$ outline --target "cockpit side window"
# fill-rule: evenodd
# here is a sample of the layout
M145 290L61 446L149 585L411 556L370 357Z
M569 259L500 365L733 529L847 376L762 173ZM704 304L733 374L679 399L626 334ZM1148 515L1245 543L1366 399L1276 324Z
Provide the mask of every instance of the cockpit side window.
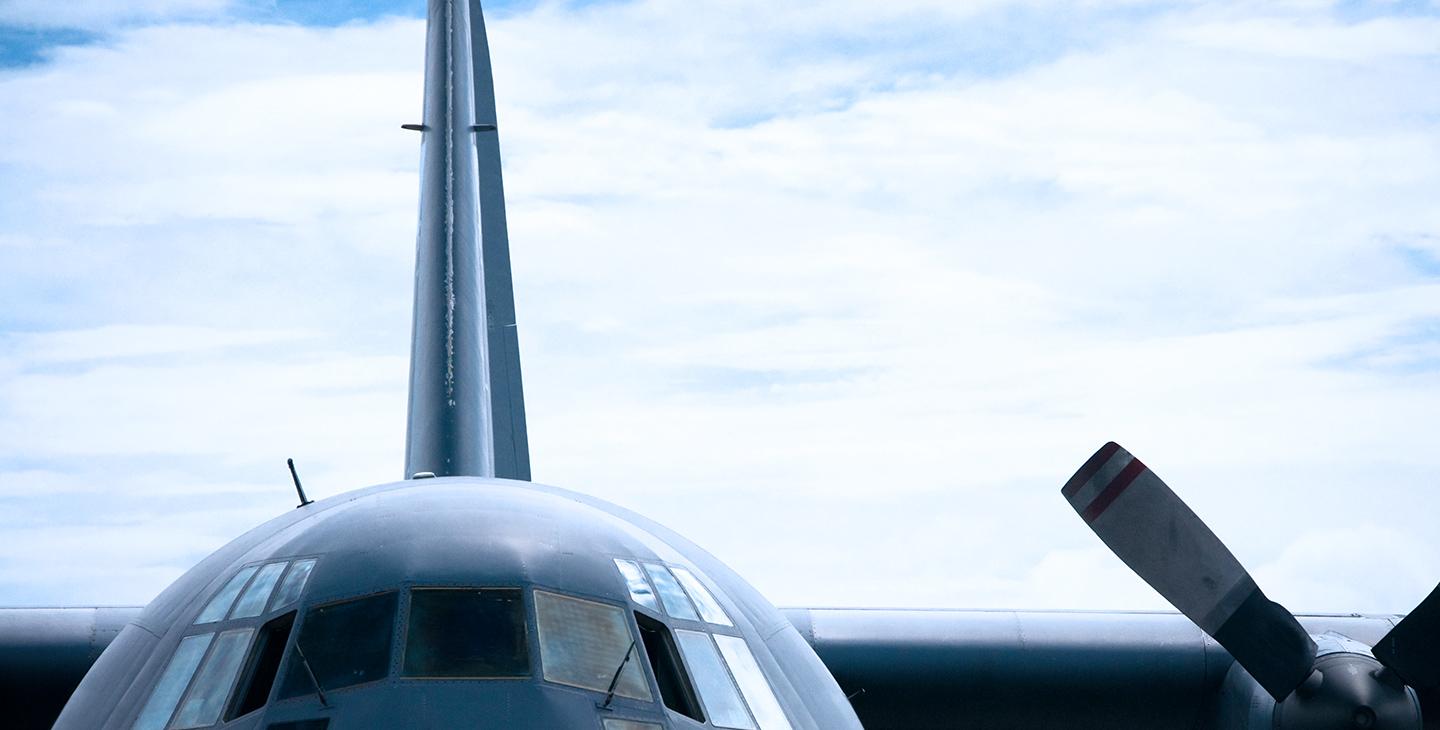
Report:
M260 628L236 691L231 710L225 715L227 721L249 713L264 706L270 694L279 670L296 616L294 610L273 619Z
M316 563L315 559L298 560L292 564L274 595L269 610L274 611L282 609L298 600Z
M214 637L213 632L183 637L131 730L162 730L168 722L185 690L189 684Z
M670 629L664 624L636 611L635 616L646 655L657 682L663 704L670 710L700 722L704 722L705 716L696 697L692 684L681 660Z
M669 570L663 565L652 563L644 563L645 570L655 587L667 614L673 617L686 620L698 621L699 617L694 606L684 591Z
M326 691L382 679L387 675L390 661L398 594L392 591L371 596L313 607L306 612L296 643L322 689ZM278 697L284 699L313 693L315 689L303 663L293 653Z
M530 675L529 653L523 592L519 589L464 589L452 588L420 589L411 590L403 674L410 677L483 678L525 677Z
M283 562L267 564L260 568L253 579L235 603L229 614L229 619L236 619L257 616L265 609L275 585L287 564Z
M211 600L196 619L195 624L202 624L211 623L223 620L228 613L237 596L260 566L248 566L240 570Z
M182 729L208 727L234 718L265 705L295 617L295 611L276 619L272 614L299 599L316 561L313 557L292 562L285 559L241 567L209 598L188 631L195 632L183 638L132 727L136 730ZM257 627L266 617L272 620Z
M709 623L728 627L732 627L733 623L710 592L696 576L687 569L677 566L671 566L670 570L694 602L704 620Z
M207 727L217 722L246 656L246 650L255 631L252 627L221 632L216 639L213 648L198 672L175 717L169 726L172 730Z
M728 673L709 634L694 631L676 630L676 639L687 666L692 672L700 697L713 725L717 727L741 730L756 730L756 726Z
M637 609L635 615L665 706L673 711L718 727L744 730L794 730L744 636L733 635L737 627L696 570L677 565L613 559L629 591L632 603L656 613L657 618ZM680 620L673 632L666 618Z
M626 583L632 601L651 610L659 610L655 594L638 563L617 558L614 561Z
M734 636L714 634L714 639L726 664L729 669L761 730L792 730L790 723L745 640Z
M613 680L615 695L646 701L653 699L638 658L640 646L629 630L624 609L597 602L536 590L534 594L538 634L544 678L549 681L607 693Z

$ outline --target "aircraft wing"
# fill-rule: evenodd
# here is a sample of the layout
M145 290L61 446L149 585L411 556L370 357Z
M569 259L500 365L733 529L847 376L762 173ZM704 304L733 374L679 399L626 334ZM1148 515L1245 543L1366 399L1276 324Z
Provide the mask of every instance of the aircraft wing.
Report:
M126 624L140 613L142 607L69 607L65 608L0 608L0 706L5 708L5 726L19 730L50 728L74 689L100 654Z
M1226 650L1179 613L1132 613L930 610L800 609L784 611L836 678L867 730L974 727L997 728L1144 728L1155 730L1232 726L1215 718L1224 680L1234 661ZM1308 633L1372 645L1391 630L1399 616L1298 616ZM1430 708L1434 698L1422 698Z
M1217 700L1233 660L1226 650L1179 613L1117 612L796 608L783 611L832 672L868 730L972 727L1184 729L1216 726ZM7 726L21 730L48 728L83 675L119 631L141 611L141 607L0 608L0 701L7 709ZM1375 644L1392 629L1399 616L1314 615L1297 617L1309 633ZM1440 696L1421 696L1431 715L1440 715Z

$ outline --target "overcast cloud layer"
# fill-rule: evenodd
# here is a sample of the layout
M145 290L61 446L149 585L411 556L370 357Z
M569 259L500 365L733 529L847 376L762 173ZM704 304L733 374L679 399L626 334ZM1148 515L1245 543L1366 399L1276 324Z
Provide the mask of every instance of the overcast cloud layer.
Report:
M780 604L1159 608L1164 603L1105 550L1057 494L1066 477L1103 441L1117 439L1150 464L1208 521L1275 599L1298 610L1408 611L1440 578L1440 92L1440 5L1401 3L938 2L652 1L498 7L490 16L535 477L636 508L704 544ZM397 127L419 115L424 24L398 3L356 4L353 23L288 23L280 5L194 0L48 4L0 1L0 25L85 30L85 43L46 46L0 74L0 604L142 604L211 549L294 505L284 458L295 456L311 496L322 497L401 476L419 139Z

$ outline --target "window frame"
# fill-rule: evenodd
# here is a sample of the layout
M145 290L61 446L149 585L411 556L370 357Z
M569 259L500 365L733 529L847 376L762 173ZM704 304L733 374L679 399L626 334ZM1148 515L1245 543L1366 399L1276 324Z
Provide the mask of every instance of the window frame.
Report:
M223 714L221 724L231 722L267 707L278 689L296 634L296 629L300 619L299 605L294 605L287 610L278 612L256 627L256 632ZM285 640L281 642L279 660L270 679L270 686L256 707L241 713L240 710L251 693L258 671L262 665L263 655L261 650L270 648L270 632L275 631L272 627L288 620L285 630Z
M292 605L298 614L285 647L286 653L277 672L277 677L266 705L277 702L290 702L316 697L313 691L283 698L276 696L284 686L284 680L292 662L296 661L294 647L304 632L309 613L314 610L389 594L397 594L395 611L390 630L389 660L385 663L386 671L381 676L367 681L340 687L321 687L326 696L346 692L356 687L366 687L380 682L391 681L397 678L396 660L397 638L401 632L399 627L404 615L403 610L408 607L408 600L402 600L402 596L407 594L405 588L391 588L344 596L308 605L298 600Z
M614 694L614 700L640 703L644 705L661 705L658 687L647 660L639 658L644 651L644 644L635 621L629 614L630 605L616 605L614 601L557 589L536 584L529 588L531 607L530 619L534 622L538 679L552 685L585 692L605 694L605 691L577 684L550 679L545 676L545 661L541 644L538 607L534 593L543 592L565 599L580 601L602 606L621 612L621 621L634 644L628 661L636 664L650 697L642 699L618 693Z
M232 679L221 704L221 714L215 722L199 728L217 728L246 715L228 717L236 703L238 689L251 679L251 658L262 628L286 613L299 610L316 568L321 561L321 555L305 554L292 556L271 556L261 560L248 561L225 573L223 581L214 581L214 588L197 601L198 605L152 681L144 702L129 726L134 728L157 689L158 682L172 661L181 643L192 636L211 635L210 640L161 728L168 730L174 726L182 707L195 687L195 682L211 660L220 636L228 632L245 629L251 630L239 671ZM265 566L278 563L283 566L258 614L242 617L231 616L240 600L251 587ZM304 561L314 561L294 601L281 608L272 605L275 593L295 564ZM247 575L218 619L200 623L201 617L221 593L227 589L236 577L248 571ZM277 678L283 673L296 632L293 624L291 632L287 638ZM260 709L275 701L274 696L278 687L278 681L273 684Z
M705 718L701 724L707 727L716 727L698 687L695 673L680 647L677 633L681 631L706 635L726 678L737 694L743 708L756 726L760 726L761 720L728 658L720 646L720 637L743 642L769 691L786 723L794 727L776 684L760 659L756 648L737 621L740 612L722 602L723 593L712 589L706 573L692 564L628 555L610 555L616 565L616 577L636 619L637 627L641 619L659 624L671 634L672 649L679 667L689 685L691 700L699 706ZM696 619L673 616L666 608L649 570L650 565L664 566L697 613ZM618 566L621 561L641 566L643 574L657 600L657 606L653 608L634 599L626 576ZM706 619L704 610L676 568L686 573L704 590L729 623L717 623ZM665 705L663 699L658 699L668 714L691 723L697 722L694 718Z

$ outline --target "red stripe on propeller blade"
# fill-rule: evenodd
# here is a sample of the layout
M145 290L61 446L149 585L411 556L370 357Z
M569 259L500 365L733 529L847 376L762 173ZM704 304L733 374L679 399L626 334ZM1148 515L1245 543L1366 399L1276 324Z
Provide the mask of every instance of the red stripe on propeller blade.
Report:
M1086 523L1091 523L1107 510L1112 503L1148 468L1136 457L1123 469L1085 509L1081 514Z
M1118 444L1112 441L1103 446L1092 455L1062 488L1062 493L1067 499L1071 497L1089 481L1110 459L1120 448Z

